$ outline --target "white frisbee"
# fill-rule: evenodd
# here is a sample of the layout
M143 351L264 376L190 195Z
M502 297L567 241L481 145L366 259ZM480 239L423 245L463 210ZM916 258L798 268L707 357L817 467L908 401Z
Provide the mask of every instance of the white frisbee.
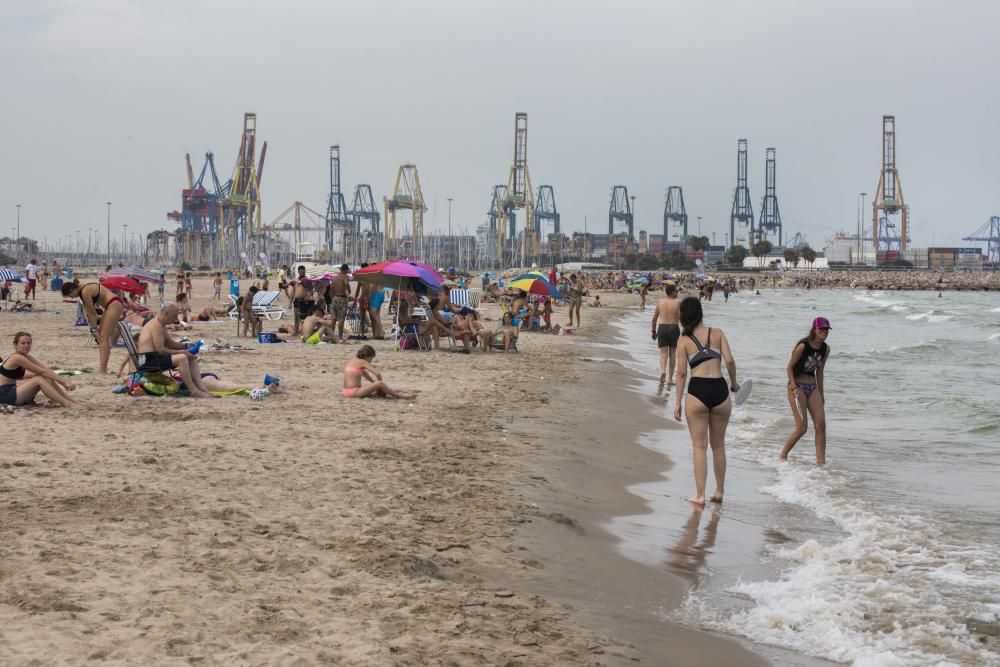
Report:
M734 404L738 406L742 405L749 397L752 391L753 383L751 379L746 379L741 382L739 391L735 393L734 400Z

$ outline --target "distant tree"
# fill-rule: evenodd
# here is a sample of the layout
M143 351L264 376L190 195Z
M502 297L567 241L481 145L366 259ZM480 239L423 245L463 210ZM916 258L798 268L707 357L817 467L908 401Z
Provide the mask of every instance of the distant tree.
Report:
M797 266L800 258L797 250L795 249L788 248L784 250L783 255L785 262L786 266L791 265Z
M750 252L752 256L758 259L758 266L763 268L764 259L773 247L770 241L766 240L761 240L751 246Z
M803 260L811 267L816 259L817 255L816 251L807 245L801 249L800 253Z
M695 268L695 263L691 260L682 252L678 250L674 250L664 255L663 264L663 268L682 270L689 270Z
M661 260L660 257L655 254L650 253L640 254L637 265L640 270L647 271L653 270L659 268Z
M726 259L727 263L732 264L742 265L744 259L747 257L748 253L747 248L741 245L734 245L726 252Z
M697 252L703 251L709 246L710 242L709 238L705 236L689 236L687 239L687 243L691 250Z

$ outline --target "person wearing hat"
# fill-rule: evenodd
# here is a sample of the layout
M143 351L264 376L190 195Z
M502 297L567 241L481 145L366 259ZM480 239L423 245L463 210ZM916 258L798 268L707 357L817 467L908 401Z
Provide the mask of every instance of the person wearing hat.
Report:
M787 366L789 403L795 420L795 428L786 440L780 454L780 459L784 461L802 436L807 432L808 416L812 418L815 435L816 460L818 465L825 465L826 438L825 403L823 391L824 367L830 353L830 348L826 343L831 326L827 317L819 316L813 320L809 335L796 343Z

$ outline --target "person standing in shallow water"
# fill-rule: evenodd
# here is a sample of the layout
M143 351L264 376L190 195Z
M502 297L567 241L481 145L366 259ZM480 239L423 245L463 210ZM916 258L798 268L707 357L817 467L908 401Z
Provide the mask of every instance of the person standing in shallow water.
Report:
M687 297L680 303L679 314L684 333L677 346L677 355L687 361L677 366L677 394L673 419L681 421L682 411L686 411L688 428L692 441L696 493L688 501L702 507L705 503L705 489L707 478L707 448L711 445L716 489L709 501L719 503L723 501L726 469L725 436L732 409L729 393L740 390L736 380L736 368L726 335L721 329L706 327L703 322L703 312L699 297ZM730 380L728 385L721 375L724 361ZM684 393L689 366L691 376L686 400Z
M823 384L825 364L829 357L830 349L826 342L831 328L829 320L822 316L814 319L808 336L797 342L787 365L789 402L795 421L795 428L786 440L779 456L780 460L785 461L792 449L807 431L808 425L808 416L812 417L815 434L816 461L818 465L825 465L826 435L824 386Z
M657 341L659 352L659 364L660 372L659 381L661 385L669 379L668 386L673 386L676 361L676 349L680 334L679 319L679 302L677 298L677 289L675 285L669 283L665 288L666 296L658 301L654 308L654 314L652 320L652 338Z

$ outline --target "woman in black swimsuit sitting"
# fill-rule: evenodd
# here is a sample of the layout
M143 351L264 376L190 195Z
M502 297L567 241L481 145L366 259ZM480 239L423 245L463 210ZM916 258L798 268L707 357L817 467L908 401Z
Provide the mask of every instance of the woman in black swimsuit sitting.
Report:
M707 478L707 449L710 443L713 454L713 465L717 490L710 498L711 502L722 503L726 470L725 435L732 408L729 393L738 391L735 363L725 333L720 329L706 327L703 323L703 311L698 297L686 297L679 306L679 319L684 331L677 345L677 359L687 359L687 363L677 363L677 394L674 419L680 422L683 407L687 414L687 422L692 441L696 494L688 502L701 506L705 505L705 489ZM689 365L691 377L686 401L683 394ZM724 360L730 380L728 385L722 377L722 364Z
M30 353L32 342L31 335L25 332L18 332L14 337L15 352L0 361L0 405L24 405L33 403L36 394L40 392L54 402L66 408L83 408L83 404L70 398L64 389L71 392L76 386L66 378L61 377L36 359Z
M779 456L780 460L786 460L791 450L807 431L808 423L807 414L812 417L815 434L816 461L818 465L824 465L826 444L825 405L823 381L825 364L829 356L830 349L826 342L831 327L828 319L824 317L816 317L807 337L797 342L787 366L789 403L795 420L795 428L786 440Z
M122 318L124 311L124 301L110 290L95 282L82 284L75 280L64 284L61 289L62 295L67 298L80 298L87 319L99 349L99 366L98 373L107 373L111 348L118 340L118 321ZM96 309L99 305L104 310L99 319Z

